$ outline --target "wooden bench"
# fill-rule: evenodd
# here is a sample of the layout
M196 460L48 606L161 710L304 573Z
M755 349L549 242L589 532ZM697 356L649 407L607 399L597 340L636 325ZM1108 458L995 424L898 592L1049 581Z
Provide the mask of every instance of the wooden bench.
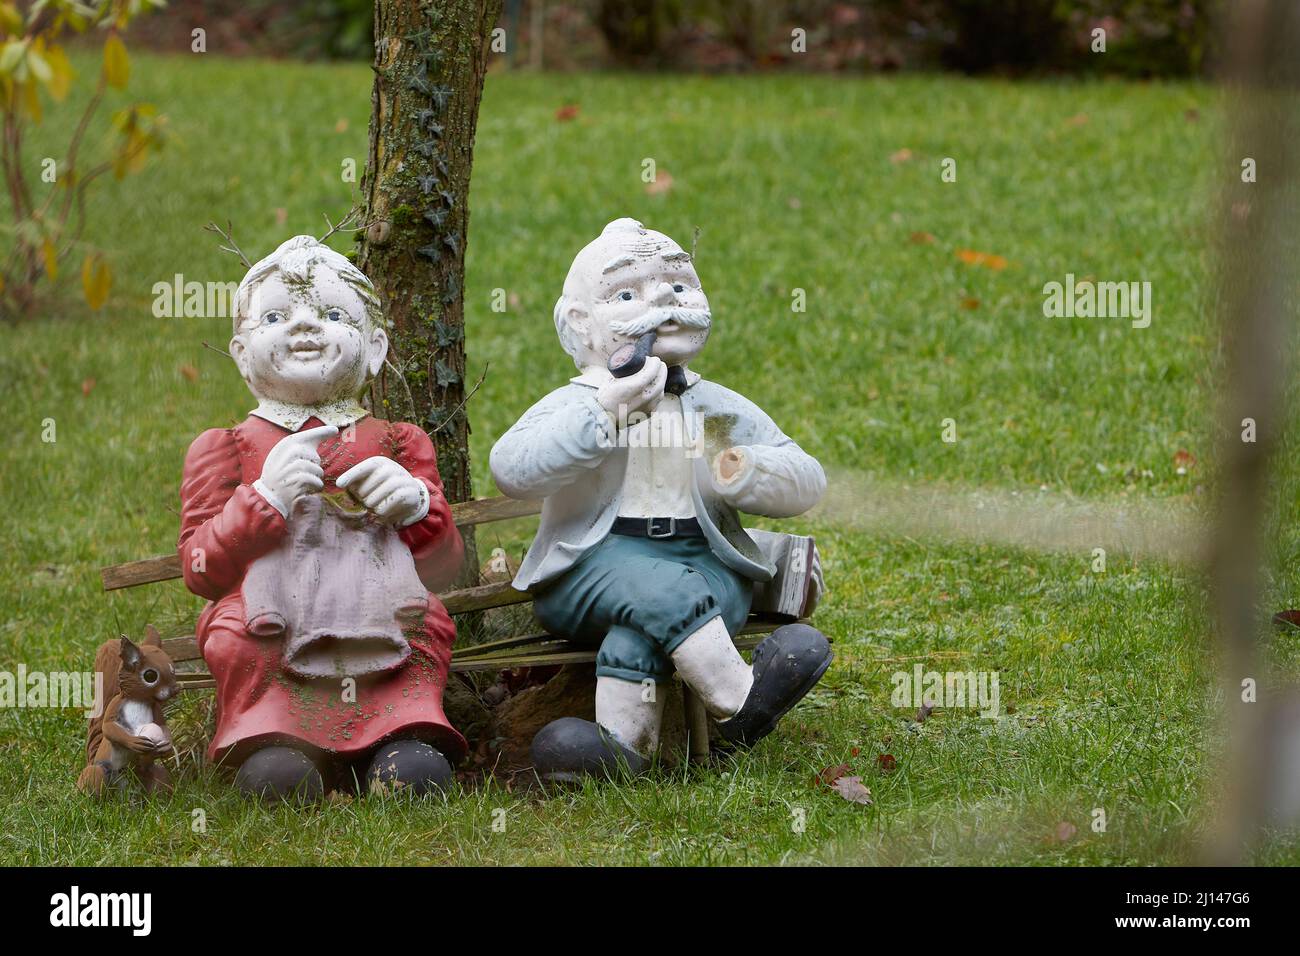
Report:
M544 633L530 633L454 649L450 669L454 673L569 664L594 664L597 655L594 648ZM180 559L175 552L101 569L104 591L112 591L182 578ZM443 593L438 596L452 617L533 601L530 594L514 589L508 580ZM540 514L541 501L519 501L501 496L451 504L453 519L462 528ZM690 758L703 759L709 754L708 719L700 700L683 683L682 690ZM744 629L735 638L736 647L746 651L756 645L763 635L794 618L752 614ZM192 634L163 640L163 647L175 663L202 662L196 637ZM215 688L215 680L203 669L177 673L181 691Z

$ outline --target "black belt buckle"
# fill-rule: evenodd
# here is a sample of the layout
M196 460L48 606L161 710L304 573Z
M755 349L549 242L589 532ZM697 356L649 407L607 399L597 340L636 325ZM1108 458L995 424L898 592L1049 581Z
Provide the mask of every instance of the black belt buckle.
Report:
M654 517L646 517L646 537L653 539L662 539L674 537L676 533L676 519L673 517L662 518ZM657 522L667 522L667 532L656 532Z

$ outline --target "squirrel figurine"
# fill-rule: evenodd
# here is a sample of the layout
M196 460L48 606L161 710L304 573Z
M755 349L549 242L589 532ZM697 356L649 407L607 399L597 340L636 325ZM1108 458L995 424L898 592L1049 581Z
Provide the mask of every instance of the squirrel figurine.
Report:
M171 752L172 742L164 720L163 704L178 691L174 666L162 647L159 633L150 626L142 645L138 646L125 637L104 642L97 650L94 669L103 676L102 697L96 700L98 716L89 719L87 743L88 764L78 778L77 787L84 793L101 796L107 788L122 789L127 784L128 771L133 771L147 792L171 791L171 779L166 767L155 761Z

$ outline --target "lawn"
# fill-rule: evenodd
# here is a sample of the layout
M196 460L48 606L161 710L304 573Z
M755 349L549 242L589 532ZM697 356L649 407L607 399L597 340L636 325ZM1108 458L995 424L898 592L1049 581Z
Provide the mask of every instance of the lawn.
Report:
M611 219L630 214L688 244L699 226L698 265L717 323L697 370L754 398L844 486L867 498L906 485L1017 494L1027 509L1061 500L1196 513L1208 498L1216 330L1209 314L1209 190L1230 168L1215 149L1221 113L1215 93L1200 85L981 82L934 78L546 76L499 74L488 78L476 149L466 287L470 379L491 365L469 407L476 493L495 494L486 466L490 445L536 397L574 373L555 339L550 313L572 255ZM174 795L145 805L87 803L72 787L83 757L84 722L70 710L0 710L0 863L834 863L838 862L1177 863L1193 859L1192 844L1214 818L1213 664L1206 644L1201 581L1192 568L1114 553L1096 574L1090 544L1066 539L1048 552L859 529L831 509L782 526L816 533L831 591L817 618L835 642L838 660L818 689L751 753L630 783L597 785L550 798L488 781L431 801L361 800L306 810L245 805L211 772L184 772ZM38 319L0 328L0 369L18 438L0 453L0 486L11 513L0 535L0 669L86 670L98 641L154 622L181 631L201 604L177 583L103 595L98 568L174 547L180 462L193 435L244 417L250 400L228 360L202 344L225 347L228 320L152 317L155 281L238 279L239 268L200 227L227 218L250 256L347 210L341 163L365 158L369 69L193 58L137 57L132 91L166 112L176 141L141 175L98 192L89 232L108 253L116 277L110 306L93 316L71 298ZM891 673L925 668L999 673L1002 717L939 709L923 722L891 704ZM1152 283L1154 320L1143 330L1122 319L1044 318L1042 286L1067 275ZM1278 540L1274 598L1296 600L1300 546L1291 525ZM853 804L814 782L820 770L843 763L873 791L872 805ZM1284 634L1272 653L1279 673L1300 676L1300 640ZM479 543L521 551L531 526L519 521ZM1300 842L1279 836L1260 853L1262 862L1300 861ZM648 157L672 185L649 193L640 175ZM956 159L957 182L941 181L940 162ZM492 312L493 289L507 290L508 311ZM41 442L44 419L56 420L57 442ZM950 417L959 440L940 439Z

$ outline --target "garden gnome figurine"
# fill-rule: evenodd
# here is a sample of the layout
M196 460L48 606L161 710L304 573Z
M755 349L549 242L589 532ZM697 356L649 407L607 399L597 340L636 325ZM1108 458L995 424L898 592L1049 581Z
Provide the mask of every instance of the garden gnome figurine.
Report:
M754 583L771 579L774 568L741 526L737 512L779 517L799 515L815 505L825 490L824 470L751 401L687 368L705 345L712 324L708 303L688 253L668 237L627 218L612 222L574 258L553 315L560 342L581 373L531 407L491 450L491 470L500 489L511 498L544 499L540 529L513 583L534 593L536 617L550 632L598 645L595 723L567 716L539 730L532 744L533 765L544 779L569 780L623 765L635 773L645 769L658 745L664 695L654 691L676 671L701 700L727 741L749 746L773 730L780 718L815 685L833 659L827 639L810 625L790 624L777 629L755 649L751 667L732 643L749 614ZM653 343L639 370L627 375L619 363Z
M208 757L237 767L236 784L246 794L312 798L354 775L376 786L408 787L420 792L445 785L466 743L445 717L442 700L455 628L433 590L448 584L460 566L464 547L443 494L431 439L416 425L376 419L357 401L384 363L388 342L377 296L369 280L344 257L311 237L297 236L251 267L237 289L230 353L258 405L242 423L200 434L187 453L181 487L182 515L178 551L188 589L210 600L197 623L197 640L217 687L217 724Z

